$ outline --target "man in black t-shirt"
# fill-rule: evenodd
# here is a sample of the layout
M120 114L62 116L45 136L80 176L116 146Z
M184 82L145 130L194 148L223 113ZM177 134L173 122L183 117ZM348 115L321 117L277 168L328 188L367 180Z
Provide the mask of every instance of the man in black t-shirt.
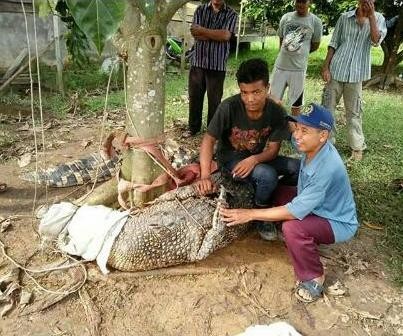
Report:
M200 194L206 194L213 191L214 187L210 177L210 169L213 157L214 145L218 140L217 153L217 160L220 168L230 172L235 179L241 179L252 183L255 189L255 202L258 207L266 207L270 205L271 195L277 185L279 175L283 175L282 181L288 184L296 185L299 169L299 160L278 156L282 140L288 140L290 135L286 118L287 114L283 107L267 97L269 85L269 73L267 63L260 59L250 59L241 64L236 74L240 93L225 100L220 104L210 124L201 144L200 155L201 179L195 183Z

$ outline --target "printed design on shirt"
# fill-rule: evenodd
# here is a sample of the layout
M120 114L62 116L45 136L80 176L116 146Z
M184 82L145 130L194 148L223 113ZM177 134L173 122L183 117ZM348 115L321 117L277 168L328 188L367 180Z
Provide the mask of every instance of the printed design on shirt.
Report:
M252 129L247 130L243 130L237 127L233 127L231 130L231 134L229 138L231 144L233 148L237 151L242 151L247 150L253 153L258 150L259 145L263 142L265 142L270 133L271 128L267 127L260 130Z
M311 29L309 27L298 24L291 24L291 23L287 25L286 24L284 37L282 47L286 49L287 51L292 52L297 52L301 47L303 43L303 41L307 39L307 36Z

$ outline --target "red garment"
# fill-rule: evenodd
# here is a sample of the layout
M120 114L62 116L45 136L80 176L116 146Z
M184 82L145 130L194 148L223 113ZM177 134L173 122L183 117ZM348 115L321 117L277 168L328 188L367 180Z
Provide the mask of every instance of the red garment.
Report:
M306 281L314 279L324 274L323 266L320 260L318 248L318 244L332 244L335 242L334 233L328 220L312 214L307 216L302 220L296 219L282 222L282 231L289 255L290 256L297 279L301 281ZM297 194L296 187L279 185L273 194L275 198L274 201L274 206L281 206L286 204L294 198Z

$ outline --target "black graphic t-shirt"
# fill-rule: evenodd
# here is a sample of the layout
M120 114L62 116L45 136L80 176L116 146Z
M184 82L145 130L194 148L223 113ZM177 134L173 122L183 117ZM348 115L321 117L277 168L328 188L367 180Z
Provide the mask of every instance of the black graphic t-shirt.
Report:
M248 117L243 103L239 94L222 101L208 127L208 133L218 140L217 155L217 160L221 165L233 159L242 160L252 155L261 153L264 149L268 141L273 142L278 142L289 139L290 135L286 118L287 114L285 109L270 99L267 99L262 116L257 120L253 120Z

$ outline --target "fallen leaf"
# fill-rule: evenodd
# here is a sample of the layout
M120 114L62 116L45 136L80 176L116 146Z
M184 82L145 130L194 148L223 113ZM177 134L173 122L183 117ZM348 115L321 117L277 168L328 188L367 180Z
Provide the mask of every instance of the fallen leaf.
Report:
M11 221L8 217L8 219L1 221L0 230L0 232L5 232L11 225Z
M30 128L29 124L27 123L24 124L24 125L17 129L17 131L28 131Z
M384 230L384 227L370 223L371 222L364 221L364 223L363 221L364 225L374 230Z
M347 289L338 279L335 283L330 286L327 287L326 292L328 295L335 296L342 296L346 294L347 290Z
M13 299L9 303L5 305L0 313L0 317L4 317L7 314L13 309L15 302Z
M28 153L23 154L18 161L18 164L20 168L27 166L30 163L31 159L31 155L32 157L31 153L28 152Z
M30 303L32 296L32 292L29 292L25 290L22 290L20 295L20 299L19 304L22 306L24 306Z
M44 127L40 126L36 126L35 128L35 132L41 132L43 130L47 130L51 128L53 127L51 126L53 126L51 122L49 122L46 124L42 126Z
M91 145L92 141L93 140L84 140L80 143L81 145L84 149Z
M332 306L328 297L324 292L323 294L323 298L326 305L330 308L332 307Z
M20 269L16 267L12 269L8 272L8 273L0 275L0 285L3 285L1 286L7 285L13 282L18 282L18 280Z

